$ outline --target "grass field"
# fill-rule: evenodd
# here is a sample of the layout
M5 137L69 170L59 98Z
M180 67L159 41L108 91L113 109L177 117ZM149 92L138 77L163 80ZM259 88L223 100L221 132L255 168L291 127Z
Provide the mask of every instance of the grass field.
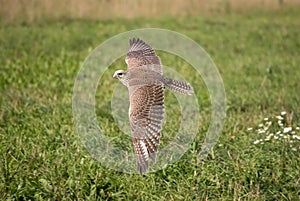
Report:
M149 200L300 200L299 149L295 151L291 149L288 142L277 143L272 141L261 144L252 143L261 136L255 131L249 132L246 128L256 126L266 117L277 115L282 111L293 112L293 121L285 123L295 127L300 124L299 91L300 37L299 33L300 21L300 11L296 8L270 12L258 12L243 14L227 14L211 17L193 17L146 19L93 21L83 20L69 20L17 25L1 24L0 31L0 51L1 71L0 90L1 95L0 126L0 200ZM72 97L74 81L81 65L91 50L107 39L119 33L132 29L146 27L159 27L177 31L188 36L204 47L216 64L224 81L227 99L227 117L221 137L212 154L202 162L197 156L209 125L210 103L204 83L197 85L197 80L189 80L194 87L200 106L203 124L189 151L177 162L162 170L144 176L125 174L105 167L91 157L79 140L73 123L72 108ZM122 137L111 116L109 106L112 89L118 83L110 77L98 87L96 112L98 116L99 126L112 136ZM170 55L160 53L163 61L167 66L173 66L186 77L193 77L193 71L186 72L181 70L186 64ZM165 123L162 146L168 142L168 136L172 139L172 124ZM166 103L170 108L167 121L172 121L176 115L171 113L173 107L171 95L168 91ZM106 73L108 77L117 68L117 64L125 67L125 63L120 60Z

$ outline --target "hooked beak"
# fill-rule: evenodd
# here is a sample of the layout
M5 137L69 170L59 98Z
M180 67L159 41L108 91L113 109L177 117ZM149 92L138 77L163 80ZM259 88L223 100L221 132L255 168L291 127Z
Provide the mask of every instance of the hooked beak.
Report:
M117 73L114 73L113 78L116 79L118 78Z

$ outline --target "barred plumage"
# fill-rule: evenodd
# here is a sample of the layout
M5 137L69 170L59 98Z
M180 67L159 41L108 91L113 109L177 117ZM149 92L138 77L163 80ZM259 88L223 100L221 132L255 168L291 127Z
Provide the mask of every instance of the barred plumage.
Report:
M164 79L164 83L166 87L175 92L181 93L183 94L190 95L194 93L194 91L191 85L188 83L176 80L175 80L165 77Z
M119 70L114 73L113 77L118 79L128 88L130 99L129 117L132 136L132 140L137 160L137 167L140 174L145 174L149 167L149 158L154 162L156 162L156 157L160 140L164 115L164 88L166 87L175 92L190 95L194 92L192 86L184 82L165 77L162 73L162 65L159 57L155 53L153 48L140 39L132 38L134 39L130 39L130 48L125 60L129 70Z

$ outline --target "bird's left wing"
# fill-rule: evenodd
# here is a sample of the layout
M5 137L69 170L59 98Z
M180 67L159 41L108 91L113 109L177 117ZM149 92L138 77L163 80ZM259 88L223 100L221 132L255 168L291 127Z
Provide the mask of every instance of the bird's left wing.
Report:
M141 174L145 173L149 166L148 162L150 157L155 163L161 132L164 116L164 88L162 84L156 84L152 85L145 85L141 86L128 95L130 95L130 103L129 116L132 135L132 139L137 159L137 163L138 169Z

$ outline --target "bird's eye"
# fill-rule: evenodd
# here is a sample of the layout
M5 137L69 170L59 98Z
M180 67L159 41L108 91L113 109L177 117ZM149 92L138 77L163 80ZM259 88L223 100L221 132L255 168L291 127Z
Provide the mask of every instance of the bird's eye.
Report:
M122 74L121 72L117 74L120 78L121 77L123 76L123 72Z

